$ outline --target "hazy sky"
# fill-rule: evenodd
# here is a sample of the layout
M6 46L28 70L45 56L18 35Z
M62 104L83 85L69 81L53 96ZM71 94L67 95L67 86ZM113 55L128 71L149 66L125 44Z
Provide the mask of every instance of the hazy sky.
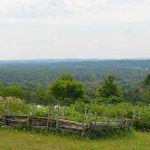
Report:
M98 58L102 59L111 58L150 58L150 0L0 0L0 59L25 59L48 58Z

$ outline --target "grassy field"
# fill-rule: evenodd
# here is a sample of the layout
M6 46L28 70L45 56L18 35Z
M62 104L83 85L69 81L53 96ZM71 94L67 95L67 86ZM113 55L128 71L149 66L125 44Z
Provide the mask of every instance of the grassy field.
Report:
M150 133L146 133L136 132L134 136L132 137L128 137L117 139L94 140L82 139L76 139L72 137L65 137L53 135L44 135L30 132L30 133L19 131L4 129L0 128L0 150L85 150L135 150L149 150L150 148Z

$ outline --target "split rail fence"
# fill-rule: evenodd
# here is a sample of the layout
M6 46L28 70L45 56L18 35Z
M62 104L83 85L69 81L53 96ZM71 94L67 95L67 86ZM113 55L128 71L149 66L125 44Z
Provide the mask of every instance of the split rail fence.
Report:
M19 127L24 126L30 129L34 128L45 129L50 130L50 128L53 128L59 131L60 130L71 130L83 132L94 129L98 127L102 127L103 128L108 127L127 128L129 120L124 118L124 116L122 115L120 115L119 120L115 122L112 122L111 119L111 115L109 114L107 114L107 118L105 115L105 120L103 120L104 116L103 115L101 116L102 120L101 122L98 122L97 119L98 116L96 112L94 115L94 120L91 120L91 114L89 110L88 115L88 120L86 123L85 118L85 113L82 113L82 121L80 122L73 121L64 119L65 114L65 110L64 112L61 119L60 120L59 113L59 106L58 106L56 114L51 114L50 110L50 106L49 104L48 111L48 116L46 117L36 117L31 115L33 114L29 111L27 116L22 116L9 114L6 110L4 111L5 113L1 115L0 116L0 126L13 127Z

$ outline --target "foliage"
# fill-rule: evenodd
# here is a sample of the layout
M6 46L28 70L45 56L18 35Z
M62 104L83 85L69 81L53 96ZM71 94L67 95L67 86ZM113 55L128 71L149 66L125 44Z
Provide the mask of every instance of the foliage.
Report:
M36 116L43 117L47 117L48 115L48 107L44 107L40 105L38 105L34 114Z
M35 95L36 102L39 103L44 103L42 104L47 103L48 103L50 98L50 96L49 92L46 88L42 87L38 87L36 90L34 95Z
M96 139L103 138L118 137L124 137L128 135L133 133L134 131L132 127L128 128L119 128L119 129L114 127L110 127L106 128L98 127L100 128L97 128L87 132L86 136L90 137L90 139Z
M140 91L141 93L140 89L141 91L140 87L134 87L136 88L132 87L125 87L127 88L123 88L122 91L123 91L123 95L124 99L127 99L125 100L134 104L140 102L142 98L141 95Z
M108 77L104 79L104 81L99 89L98 88L96 95L97 93L97 97L102 98L102 100L104 100L106 102L111 103L115 103L120 102L121 99L117 97L121 97L121 95L118 84L115 82L115 77L111 75L108 76Z
M148 74L145 78L143 82L141 94L143 98L143 101L149 103L150 103L150 74Z
M74 101L79 98L82 98L84 94L84 92L83 87L81 83L76 81L73 81L73 78L69 75L64 75L60 77L56 80L51 83L50 88L52 94L55 98L63 101L63 100L67 99L74 100ZM70 103L69 101L66 103Z
M150 84L150 74L148 74L145 78L143 82L143 86L149 86Z
M99 87L99 83L103 80L104 76L111 74L115 75L119 84L123 90L123 92L127 90L125 97L129 101L134 102L135 98L130 93L130 91L139 88L142 81L145 75L149 73L150 69L150 60L117 60L119 61L111 60L104 61L94 60L95 61L87 60L76 60L78 61L70 60L45 60L41 61L40 59L36 61L28 61L0 62L0 82L5 84L12 85L21 85L27 91L35 92L36 88L41 86L47 88L48 85L61 74L68 74L68 73L73 75L75 80L83 82L84 87L88 96L95 98L95 90ZM31 97L26 100L29 102L35 101Z
M22 98L25 97L25 92L23 88L21 86L17 85L13 85L6 87L4 85L3 89L1 89L0 95L3 96L9 96L18 97Z
M85 124L88 120L88 112L90 112L90 115L91 121L95 121L95 111L97 114L97 120L98 122L105 121L107 122L107 115L110 114L110 122L113 122L120 121L119 119L123 114L123 117L131 119L133 118L134 110L135 112L135 120L134 125L137 129L148 130L150 129L150 115L149 111L150 109L150 105L146 105L143 112L143 107L141 104L137 105L133 105L130 103L124 103L124 102L116 104L105 104L105 103L100 105L94 102L89 103L84 103L83 101L79 100L74 104L72 104L72 105L65 108L64 106L60 106L58 114L58 105L55 105L52 111L52 107L50 107L50 112L51 116L55 118L56 113L61 120L64 115L64 119L69 120L82 122L82 113L84 114L84 118ZM4 109L6 106L7 113L15 115L27 115L29 110L30 110L33 116L42 117L47 117L48 115L48 106L31 104L27 104L22 101L22 100L11 97L7 97L5 101L2 97L0 97L0 114L4 114Z
M150 112L148 111L146 111L140 118L136 118L134 122L134 125L136 129L139 129L145 131L150 131Z
M3 99L1 96L0 99L0 113L3 114L4 112L5 107L7 111L7 113L8 113L16 115L27 115L28 113L28 111L30 107L29 105L25 103L20 99L13 97L6 97L6 99Z

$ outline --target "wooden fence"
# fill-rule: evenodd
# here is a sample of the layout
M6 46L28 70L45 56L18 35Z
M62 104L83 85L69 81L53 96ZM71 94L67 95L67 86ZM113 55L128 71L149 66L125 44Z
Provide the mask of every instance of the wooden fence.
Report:
M57 130L64 130L64 129L77 131L86 132L87 130L91 130L98 127L116 127L120 128L120 127L124 128L128 127L128 121L124 119L119 122L110 122L110 118L108 115L108 121L106 122L92 122L88 121L88 123L85 123L83 118L82 122L78 122L67 120L57 118L59 117L54 118L50 116L46 117L36 117L28 115L29 116L16 116L5 114L4 115L0 115L0 124L1 126L12 127L18 127L25 126L28 128L34 128L47 129L54 128Z
M110 120L112 119L110 114L108 114L104 116L104 114L101 115L101 123L100 121L99 123L97 118L99 117L96 112L94 114L89 111L87 111L86 107L84 113L80 114L82 117L82 118L81 122L78 122L69 120L65 120L66 107L64 105L63 110L63 115L62 113L60 118L60 108L59 103L55 109L54 105L48 106L48 113L47 117L38 117L32 116L33 109L32 111L30 110L28 111L28 115L25 116L13 115L9 111L7 106L5 102L3 106L4 112L4 114L0 115L0 126L13 127L19 127L24 126L28 128L37 128L50 130L50 128L53 128L57 130L71 130L83 132L94 129L100 127L104 128L107 127L127 128L128 126L129 119L124 118L124 116L125 115L121 114L118 116L115 117L118 118L114 121ZM85 115L87 118L87 120L85 120ZM94 119L91 119L91 117L94 117ZM55 111L53 110L56 109Z

